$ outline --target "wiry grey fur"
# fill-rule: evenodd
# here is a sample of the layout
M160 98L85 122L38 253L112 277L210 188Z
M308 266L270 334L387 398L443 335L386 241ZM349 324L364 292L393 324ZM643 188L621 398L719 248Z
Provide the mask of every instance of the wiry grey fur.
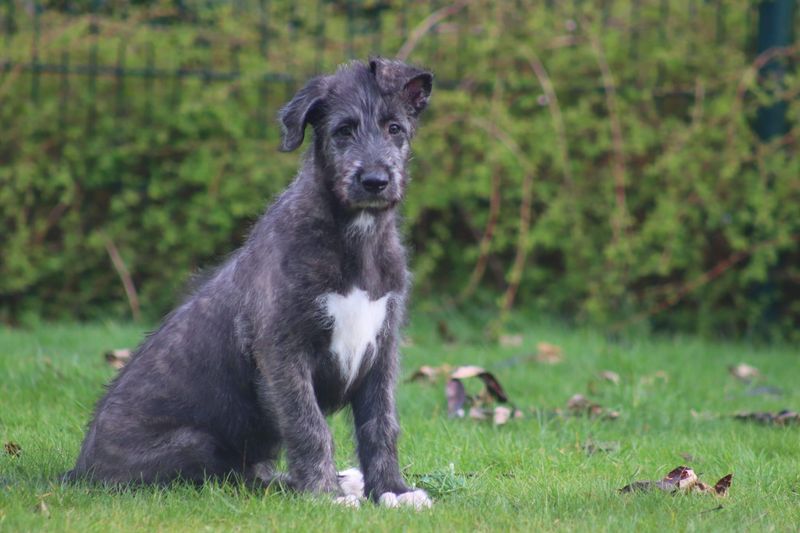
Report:
M385 493L408 493L397 463L398 426L394 395L398 361L398 332L403 316L409 280L405 251L398 234L395 207L401 201L407 181L406 164L419 113L426 107L433 75L397 61L377 58L368 63L352 62L331 75L313 79L280 111L284 152L301 146L306 124L312 124L315 136L296 179L258 221L245 243L147 338L98 403L71 478L85 478L108 483L164 483L178 478L200 483L207 478L234 475L252 483L269 482L279 450L285 449L289 466L288 483L297 490L341 495L333 460L334 444L324 415L351 404L366 494L377 500ZM355 288L365 291L370 301L386 298L386 317L349 385L330 349L333 324L325 309L326 295L346 295Z

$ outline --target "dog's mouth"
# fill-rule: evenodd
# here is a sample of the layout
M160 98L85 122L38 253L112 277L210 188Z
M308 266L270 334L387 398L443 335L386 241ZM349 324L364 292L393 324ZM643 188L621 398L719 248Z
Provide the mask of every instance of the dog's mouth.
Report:
M390 209L395 206L397 202L384 198L375 198L371 199L363 199L352 201L350 203L350 207L355 210L374 210L378 211Z

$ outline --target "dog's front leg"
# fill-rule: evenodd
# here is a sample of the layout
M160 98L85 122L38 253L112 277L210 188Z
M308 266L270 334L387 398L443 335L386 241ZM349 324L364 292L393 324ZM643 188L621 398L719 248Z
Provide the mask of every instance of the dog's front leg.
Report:
M318 493L330 493L334 495L341 495L333 458L334 447L332 437L325 418L318 405L314 390L308 358L299 353L296 357L287 358L263 373L265 386L262 396L266 401L265 409L277 422L281 437L286 449L289 471L289 485L297 490Z
M397 369L397 357L395 339L387 339L384 348L378 353L374 364L362 384L353 396L352 403L359 460L364 474L364 495L385 506L410 505L417 508L430 507L431 501L424 491L410 489L404 481L399 468L397 452L397 440L399 433L394 394Z

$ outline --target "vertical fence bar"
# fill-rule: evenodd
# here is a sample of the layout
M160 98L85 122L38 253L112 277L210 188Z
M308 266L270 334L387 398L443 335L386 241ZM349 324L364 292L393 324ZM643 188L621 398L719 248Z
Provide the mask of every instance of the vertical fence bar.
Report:
M155 54L154 47L152 42L148 42L146 52L145 85L146 100L145 103L145 118L146 124L150 125L152 123L153 113L153 89L156 72L155 71Z
M378 54L382 55L381 44L382 46L382 8L377 6L371 14L369 27L372 34L372 54Z
M638 57L639 35L640 5L640 0L632 0L630 6L630 31L629 56L631 60L636 60Z
M354 43L354 35L355 31L354 16L354 5L353 7L354 0L346 0L346 18L347 22L346 26L347 40L347 54L349 60L355 57Z
M119 117L123 115L124 100L125 92L125 78L126 52L126 42L124 39L120 39L117 50L117 58L115 70L116 86L116 105L115 114Z
M268 123L268 119L267 106L269 102L269 82L267 74L263 74L259 83L259 109L258 134L261 139L266 138L268 131L267 127Z
M726 6L724 2L720 0L716 0L716 42L721 44L724 40L726 35L725 17L726 11Z
M757 53L761 54L773 48L784 48L792 46L795 0L764 0L759 3L758 20ZM755 285L751 290L755 300L764 303L764 308L755 326L757 333L768 334L771 327L778 319L778 295L779 289L773 273L783 265L777 264L770 268L766 280ZM786 134L791 130L787 120L788 102L784 97L757 110L756 131L761 139L767 141ZM786 71L785 60L777 58L766 63L759 71L759 76L768 82L768 91L782 92L786 86L785 81ZM766 185L771 187L771 178Z
M40 68L39 53L40 31L40 6L38 0L33 0L32 6L33 8L33 36L32 49L31 72L31 92L32 100L38 103L39 95L39 84Z
M456 61L456 78L459 82L463 78L464 72L464 58L465 56L464 49L468 41L465 37L465 33L469 25L469 5L466 5L462 10L459 16L456 41L457 50Z
M326 45L326 41L325 37L326 33L326 23L325 4L324 0L318 0L317 5L316 43L315 58L315 74L318 74L322 72L324 68L324 62L323 58Z
M759 11L757 45L757 52L760 54L772 48L791 46L792 40L792 29L794 5L795 0L764 0L759 5ZM779 135L785 134L788 130L786 116L788 105L784 99L771 105L759 109L757 120L757 132L761 138L767 140ZM764 78L768 78L777 85L782 85L786 73L784 63L779 59L768 62L761 70L759 74Z
M176 54L178 63L177 64L177 68L174 74L173 84L171 97L171 109L176 112L180 107L182 99L182 92L183 80L185 73L183 66L181 49L179 49Z
M268 52L268 27L267 4L266 0L259 0L259 23L258 27L259 31L259 46L260 54L266 59Z
M268 118L267 107L269 102L268 95L269 91L268 84L268 77L269 61L268 57L269 47L269 34L268 30L269 18L269 4L268 0L259 0L259 15L260 21L259 26L260 52L265 64L264 71L258 83L258 97L259 101L257 113L257 133L260 138L266 138L267 134L267 124Z
M16 27L16 9L15 0L7 0L6 5L5 30L5 35L6 45L10 45L11 36L15 33Z
M61 65L60 72L61 76L60 93L59 118L59 128L63 131L66 126L66 118L69 99L69 64L70 62L68 50L63 50L61 56Z
M287 31L289 42L294 44L298 48L303 46L303 44L297 40L297 15L296 2L289 2L289 10L287 18ZM297 58L299 54L295 53L289 53L287 64L292 73L296 71L298 64Z
M88 95L90 100L89 105L89 112L87 128L89 133L93 133L96 119L96 102L97 104L96 90L98 63L98 42L99 26L97 16L100 0L93 0L91 6L91 19L89 29L92 41L89 60L89 72Z

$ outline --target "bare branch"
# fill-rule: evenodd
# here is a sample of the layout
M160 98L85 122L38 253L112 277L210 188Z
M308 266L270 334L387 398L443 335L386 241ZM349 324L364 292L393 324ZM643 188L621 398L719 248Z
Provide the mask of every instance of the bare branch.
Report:
M107 234L102 234L106 250L119 277L123 285L134 320L138 322L141 318L140 306L136 289L127 267L122 259L116 246L113 241Z

